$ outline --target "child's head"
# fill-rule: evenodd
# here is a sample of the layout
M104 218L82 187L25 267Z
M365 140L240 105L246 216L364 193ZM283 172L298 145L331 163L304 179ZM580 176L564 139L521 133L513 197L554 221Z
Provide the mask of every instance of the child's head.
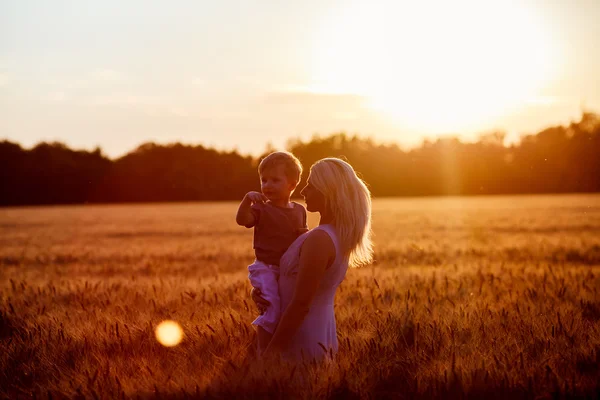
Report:
M274 152L265 157L260 163L258 169L261 181L261 190L265 196L271 200L282 199L287 199L291 194L299 183L302 172L302 166L299 160L293 154L283 151Z

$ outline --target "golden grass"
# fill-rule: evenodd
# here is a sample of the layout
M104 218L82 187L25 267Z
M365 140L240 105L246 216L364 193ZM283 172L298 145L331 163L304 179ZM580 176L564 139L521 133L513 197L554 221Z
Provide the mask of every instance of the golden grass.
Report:
M234 225L235 203L93 206L0 209L0 397L165 398L205 397L348 398L450 397L525 398L564 395L599 396L600 386L600 195L423 199L377 199L374 204L374 226L377 262L373 266L349 271L335 298L340 350L333 363L295 366L256 362L250 323L256 314L250 299L245 267L252 261L251 231ZM184 329L184 341L174 348L162 347L154 338L154 328L164 319L176 320ZM310 226L316 226L316 216L311 215Z

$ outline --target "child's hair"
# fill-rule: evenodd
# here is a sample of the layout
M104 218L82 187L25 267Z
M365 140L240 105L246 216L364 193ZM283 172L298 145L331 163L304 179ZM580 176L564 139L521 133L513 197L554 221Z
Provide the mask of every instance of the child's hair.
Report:
M285 174L288 179L289 180L297 185L300 181L303 168L300 162L292 153L285 151L279 151L268 154L261 162L258 167L259 174L262 174L265 170L273 168L279 165L283 165Z
M310 176L310 181L325 197L327 205L333 214L333 224L337 232L345 254L349 261L349 266L361 266L371 262L373 252L371 238L371 197L370 192L363 180L358 177L350 164L338 158L325 158L318 161L311 167Z

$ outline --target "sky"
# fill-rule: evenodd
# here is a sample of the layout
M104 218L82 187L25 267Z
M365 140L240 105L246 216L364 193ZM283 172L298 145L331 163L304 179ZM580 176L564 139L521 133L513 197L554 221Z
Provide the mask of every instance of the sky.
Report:
M414 1L306 0L299 2L268 0L172 1L136 0L71 1L0 0L0 137L30 147L41 141L60 141L75 149L101 148L108 156L116 158L147 142L197 144L256 155L264 151L267 145L282 149L289 139L309 140L315 132L324 135L342 131L371 137L383 143L395 142L406 148L417 146L426 138L455 135L470 141L489 131L506 131L508 140L577 119L583 109L600 112L600 0L498 0Z

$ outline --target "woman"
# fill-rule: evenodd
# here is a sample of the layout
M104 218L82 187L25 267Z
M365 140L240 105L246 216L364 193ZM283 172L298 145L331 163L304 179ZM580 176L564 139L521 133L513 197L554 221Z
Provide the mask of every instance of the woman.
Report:
M369 263L372 259L371 230L371 201L370 192L362 180L358 177L350 164L337 158L325 158L315 163L311 168L307 183L300 193L304 196L308 212L320 212L320 222L319 226L300 236L288 249L281 259L279 285L282 316L264 355L282 354L284 358L295 360L315 358L320 359L336 352L338 348L334 310L334 298L337 287L344 279L348 266L358 266ZM268 305L257 291L253 291L252 297L259 307Z

